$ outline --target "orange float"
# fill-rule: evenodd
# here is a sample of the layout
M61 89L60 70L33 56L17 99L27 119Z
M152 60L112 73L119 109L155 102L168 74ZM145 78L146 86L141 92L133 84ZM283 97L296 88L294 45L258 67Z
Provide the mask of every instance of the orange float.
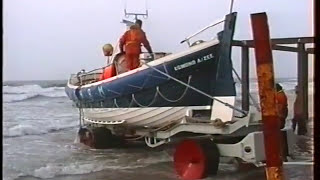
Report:
M107 79L116 75L116 70L114 64L110 64L112 65L108 66L104 69L102 74L101 74L99 79L100 81L103 80Z

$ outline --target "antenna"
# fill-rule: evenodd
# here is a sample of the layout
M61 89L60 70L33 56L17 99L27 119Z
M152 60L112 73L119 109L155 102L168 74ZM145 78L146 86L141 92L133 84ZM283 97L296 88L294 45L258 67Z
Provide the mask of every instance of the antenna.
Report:
M230 15L232 13L234 1L235 0L231 0L230 7Z
M140 16L141 16L145 19L149 18L148 17L148 10L146 10L146 13L131 13L133 12L128 13L126 10L126 8L124 11L126 19L127 18L131 17L129 16L134 16L134 19L137 20L139 15Z
M130 16L134 16L134 20L137 20L139 15L140 16L141 16L145 19L149 18L148 17L147 2L148 1L144 1L146 2L145 4L146 8L145 13L139 13L131 12L127 12L126 7L126 2L125 4L124 13L126 18L129 18Z

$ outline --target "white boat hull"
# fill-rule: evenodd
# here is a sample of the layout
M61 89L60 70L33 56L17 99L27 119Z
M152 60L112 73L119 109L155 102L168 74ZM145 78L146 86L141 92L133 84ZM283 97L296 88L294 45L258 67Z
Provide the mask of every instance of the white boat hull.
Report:
M182 121L188 113L190 109L210 109L210 106L199 106L197 107L162 107L140 108L89 108L83 109L84 113L84 120L90 123L105 124L115 125L118 124L129 126L139 126L143 127L154 128L173 123Z

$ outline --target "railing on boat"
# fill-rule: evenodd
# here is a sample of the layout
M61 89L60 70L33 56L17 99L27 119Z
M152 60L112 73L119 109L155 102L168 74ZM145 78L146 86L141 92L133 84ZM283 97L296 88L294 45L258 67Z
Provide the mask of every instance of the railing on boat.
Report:
M98 81L100 76L102 73L104 68L109 66L112 64L107 64L109 65L99 68L86 72L84 71L86 70L82 70L76 74L71 74L70 78L69 79L69 83L73 85L82 85L91 83L96 82Z
M103 72L104 69L109 66L113 64L111 63L103 67L95 69L92 70L87 72L83 69L79 72L76 74L71 74L71 76L69 80L69 83L73 85L83 85L99 81L100 77L100 76ZM152 60L148 57L149 55L150 54L146 52L142 52L140 56L140 60L142 61L142 64L150 62ZM172 53L158 52L153 52L155 60L161 58L170 54Z
M189 36L179 43L181 43L181 44L185 42L187 42L187 43L190 47L191 45L189 40L199 34L210 28L222 23L223 21L224 23L225 19L220 20L222 19L219 20L207 26L193 34Z

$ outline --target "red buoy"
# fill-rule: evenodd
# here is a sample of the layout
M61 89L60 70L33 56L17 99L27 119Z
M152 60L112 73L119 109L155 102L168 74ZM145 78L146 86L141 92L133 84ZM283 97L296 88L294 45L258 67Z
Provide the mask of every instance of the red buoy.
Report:
M205 153L202 148L200 144L193 140L183 140L176 148L176 150L174 154L174 167L177 173L181 178L182 179L187 180L191 180L204 178L206 177L207 161Z

